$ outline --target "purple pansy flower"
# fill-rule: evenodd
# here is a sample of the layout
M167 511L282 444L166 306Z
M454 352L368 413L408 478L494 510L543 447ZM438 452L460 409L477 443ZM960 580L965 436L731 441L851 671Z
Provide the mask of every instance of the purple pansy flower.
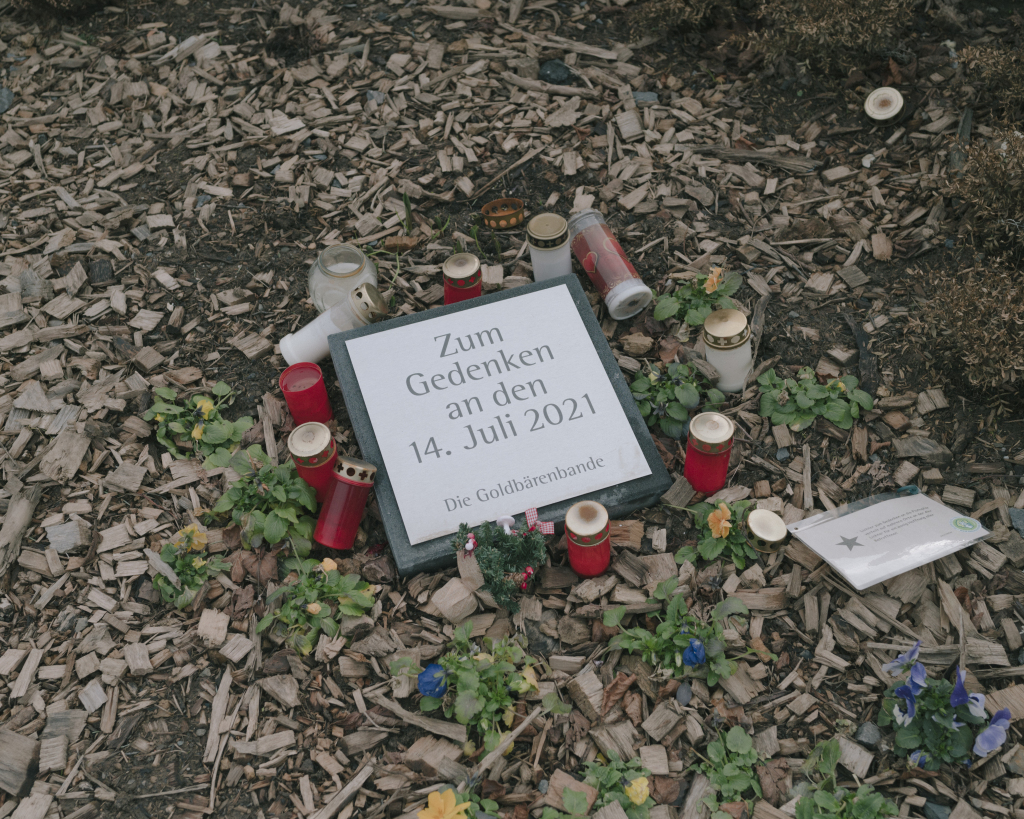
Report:
M439 698L443 697L447 691L446 672L440 664L434 663L429 665L419 674L417 679L419 692L424 696Z
M899 705L894 705L893 714L895 721L902 726L908 726L916 715L916 696L914 691L910 685L902 685L894 691L894 695L904 700L904 709L901 709Z
M706 652L703 643L698 639L690 637L689 642L689 647L684 650L683 655L683 661L686 666L697 666L703 664L706 660Z
M1001 747L1005 742L1011 715L1009 709L1000 709L994 716L989 726L977 736L973 749L975 754L979 756L986 756Z
M908 683L915 695L920 693L927 685L927 672L924 666L920 663L915 663L910 672Z
M950 698L950 705L955 708L963 705L967 705L971 714L977 717L983 717L985 714L984 704L985 698L984 694L978 693L967 693L965 686L966 672L961 670L958 666L957 670L955 686Z
M915 750L910 754L909 759L912 764L919 767L923 767L928 761L928 757L926 753L920 750Z
M895 677L907 670L905 669L916 662L922 643L919 639L906 653L897 656L896 660L887 663L882 666L883 670Z

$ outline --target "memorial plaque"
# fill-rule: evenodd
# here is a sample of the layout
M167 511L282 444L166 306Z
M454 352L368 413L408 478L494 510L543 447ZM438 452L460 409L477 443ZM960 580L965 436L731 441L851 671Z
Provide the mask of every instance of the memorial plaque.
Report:
M363 457L379 467L375 490L397 566L402 575L454 564L451 536L463 521L471 526L537 507L541 519L561 523L569 506L581 499L598 500L615 516L655 502L672 484L580 285L574 277L566 277L388 321L331 337L331 351Z

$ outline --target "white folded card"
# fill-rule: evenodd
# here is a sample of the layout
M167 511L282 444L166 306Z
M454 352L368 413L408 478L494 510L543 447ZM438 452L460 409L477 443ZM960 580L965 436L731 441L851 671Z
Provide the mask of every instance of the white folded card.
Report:
M980 523L918 492L915 486L898 491L869 497L811 517L787 526L791 533L826 561L856 589L861 590L953 553L982 539L989 533Z

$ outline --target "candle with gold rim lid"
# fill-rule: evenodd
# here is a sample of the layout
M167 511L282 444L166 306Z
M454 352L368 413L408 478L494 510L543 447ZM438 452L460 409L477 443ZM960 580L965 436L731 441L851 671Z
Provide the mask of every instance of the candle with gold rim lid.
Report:
M387 316L387 306L374 284L364 284L357 287L344 299L334 304L325 312L301 329L282 338L280 342L281 353L290 365L302 362L316 362L329 355L329 335L350 330L379 321Z
M778 550L785 541L788 535L788 530L786 524L780 516L768 510L756 509L751 511L746 521L747 533L747 541L750 546L759 552L772 553Z
M482 292L482 278L479 259L475 255L468 253L458 253L448 258L442 265L442 269L444 284L444 304L449 305L480 296Z
M706 350L706 360L716 368L720 375L717 385L718 389L726 393L734 393L742 391L746 378L752 367L752 358L750 332L746 317L741 311L733 309L713 311L705 321L702 332Z
M595 577L601 575L608 567L610 560L610 538L609 515L604 506L594 501L582 501L573 505L566 513L565 528L570 566L580 577Z
M527 225L527 239L529 246L535 281L542 281L571 274L572 270L568 225L565 219L557 214L545 213L533 217Z
M323 504L331 487L335 462L337 455L335 443L328 427L322 423L310 422L296 427L288 437L288 447L299 476L316 490L316 501Z
M319 515L314 534L315 541L331 549L348 550L352 548L362 519L369 494L373 486L377 468L367 462L348 456L339 456L333 475L333 483Z
M710 495L722 489L726 483L735 427L732 421L721 413L707 412L698 414L690 422L684 467L684 477L696 491Z

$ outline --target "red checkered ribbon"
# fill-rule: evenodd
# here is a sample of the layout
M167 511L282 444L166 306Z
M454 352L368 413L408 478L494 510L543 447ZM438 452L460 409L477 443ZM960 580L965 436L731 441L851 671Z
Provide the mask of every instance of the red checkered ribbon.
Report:
M530 530L537 528L543 535L553 535L555 531L554 522L542 522L538 520L537 508L532 508L525 511L526 521Z

